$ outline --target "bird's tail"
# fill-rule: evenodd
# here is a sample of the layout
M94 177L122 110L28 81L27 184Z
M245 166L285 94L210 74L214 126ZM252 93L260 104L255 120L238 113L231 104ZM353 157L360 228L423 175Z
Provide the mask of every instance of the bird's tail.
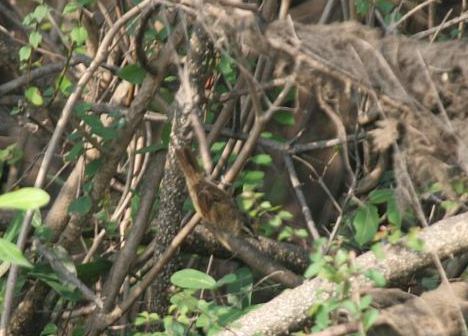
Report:
M191 184L197 183L200 178L201 173L200 172L196 161L190 149L186 147L176 148L175 153L177 159L180 167L186 178L188 183L193 183Z

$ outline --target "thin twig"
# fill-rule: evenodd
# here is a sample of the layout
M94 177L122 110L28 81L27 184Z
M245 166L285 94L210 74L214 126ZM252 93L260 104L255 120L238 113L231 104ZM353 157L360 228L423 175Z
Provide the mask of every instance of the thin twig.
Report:
M405 21L414 14L426 6L438 0L426 0L426 1L416 6L409 11L404 15L396 22L390 25L388 28L389 31L392 31L398 26Z
M425 38L426 37L440 30L442 30L452 26L461 23L459 22L464 22L468 20L468 12L464 12L458 17L441 24L437 26L421 32L412 35L412 38L419 39Z
M301 188L301 184L298 177L293 163L291 159L287 154L283 158L286 165L293 188L296 194L298 200L301 206L302 211L309 231L314 239L315 240L320 238L316 225L312 217L311 211L307 204L307 202Z

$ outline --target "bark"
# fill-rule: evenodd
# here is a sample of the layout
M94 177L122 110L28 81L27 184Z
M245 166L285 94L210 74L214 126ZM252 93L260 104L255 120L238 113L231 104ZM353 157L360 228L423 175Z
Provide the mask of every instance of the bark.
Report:
M424 252L416 252L409 249L400 244L396 245L388 245L384 247L384 260L378 260L372 252L368 252L356 258L356 263L363 272L367 270L374 269L382 273L387 281L392 282L408 276L419 269L430 265L432 261L431 252L436 254L443 259L468 251L468 212L441 221L421 231L418 237L424 241ZM308 310L313 304L326 299L334 288L333 284L319 278L315 278L292 290L288 290L256 310L246 315L235 322L224 331L217 335L222 336L234 335L238 336L263 335L276 335L285 333L301 325L308 318ZM357 286L369 286L371 282L362 275L351 280Z

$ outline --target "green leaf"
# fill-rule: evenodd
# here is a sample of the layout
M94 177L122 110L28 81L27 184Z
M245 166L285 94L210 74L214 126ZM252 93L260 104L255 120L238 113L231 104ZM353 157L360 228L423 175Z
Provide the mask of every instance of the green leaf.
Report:
M385 203L393 199L394 199L394 194L393 190L389 189L380 189L376 190L373 190L369 195L369 201L373 204L380 204Z
M286 240L292 237L294 233L293 229L289 226L287 226L278 234L278 238L276 238L280 241Z
M357 0L355 3L356 10L357 14L361 15L365 15L368 13L370 6L369 1L371 0Z
M76 2L70 2L65 6L63 10L63 14L69 14L74 12L81 8L81 6Z
M59 332L57 325L53 323L48 323L44 328L40 334L40 336L50 336L57 335Z
M259 184L263 181L265 173L262 171L255 170L251 171L245 171L245 172L242 177L242 182L246 184Z
M92 104L88 102L80 102L82 103L79 103L74 107L74 111L78 117L82 117L87 111L91 110L92 106Z
M70 150L65 156L65 161L69 162L77 160L80 155L84 152L84 149L83 142L80 140L76 142Z
M49 9L47 6L43 5L38 5L40 6L37 6L32 14L32 17L39 23L46 17L49 11Z
M105 140L111 140L116 138L117 136L117 131L114 129L109 127L105 127L99 117L95 115L89 114L84 114L80 117L85 123L91 127L91 131Z
M142 84L146 74L145 70L137 64L131 64L127 65L118 72L119 77L133 84Z
M289 220L293 219L294 216L288 211L286 210L283 210L279 211L277 215L280 219L285 220Z
M0 208L14 209L23 210L27 210L39 208L45 205L49 202L50 198L47 192L39 188L30 187L26 187L18 190L7 193L0 196Z
M457 201L449 200L444 200L446 201L442 201L441 204L442 208L443 208L448 211L455 209L459 206L459 205Z
M146 311L139 313L136 318L134 324L137 326L144 326L144 325L153 323L159 321L160 319L159 315L156 313L150 313Z
M39 32L35 31L32 31L29 35L29 42L33 48L38 48L42 40L42 36Z
M184 269L177 272L172 275L170 281L175 285L182 288L193 289L211 289L216 288L216 281L210 276L200 271L193 269Z
M237 275L233 273L229 273L219 280L217 282L216 286L219 287L220 287L227 284L231 284L237 281L238 279Z
M362 296L359 302L359 307L361 311L369 307L373 300L371 295L366 295Z
M412 228L405 238L406 245L410 248L417 252L422 252L424 249L424 241L418 237L418 231Z
M32 264L27 260L17 246L6 239L0 238L0 260L28 268L32 268Z
M287 111L283 111L281 110L279 111L278 111L274 114L273 119L277 122L282 125L289 126L293 126L295 123L294 116L291 112Z
M234 272L238 278L235 282L227 284L228 300L230 304L239 308L245 308L251 306L251 300L253 284L253 277L251 271L247 267L242 267Z
M376 309L372 308L367 311L366 312L363 317L363 321L364 329L367 330L372 326L377 319L379 315L379 311Z
M81 215L83 215L87 213L91 210L92 204L91 198L87 195L84 195L73 201L70 205L68 209L69 214L70 213L75 213Z
M364 275L370 280L373 282L376 287L380 287L381 288L385 286L386 284L386 280L383 274L379 271L375 269L371 269L367 271L366 271Z
M382 243L378 242L380 243L373 244L371 248L371 250L377 259L378 260L380 261L384 259L385 257L385 253L383 248Z
M80 26L72 29L71 33L70 31L70 36L72 40L73 41L78 45L82 45L87 40L88 36L86 29L82 26Z
M19 57L21 62L29 60L32 52L32 48L28 45L20 48L19 53Z
M86 165L85 170L84 172L86 177L91 177L95 175L98 170L102 167L103 163L103 161L101 157L90 162Z
M110 270L112 266L112 262L106 259L102 258L98 258L98 259L92 262L77 265L76 270L78 278L87 284L95 283L101 276L105 274Z
M261 165L267 166L271 165L272 161L272 159L270 155L266 154L259 154L251 158L252 162L256 164Z
M395 200L393 199L388 201L387 206L387 217L390 223L394 225L398 228L401 228L402 220L402 216L398 207Z
M218 66L221 72L228 82L233 83L235 82L236 78L235 62L232 58L224 54L223 54L220 61L219 66Z
M66 96L68 96L71 92L73 85L69 78L65 76L60 76L62 77L57 78L55 85L59 88L60 92Z
M376 2L377 8L385 15L383 16L390 14L390 13L393 9L395 6L391 1L385 0L379 0Z
M374 205L367 205L362 207L357 210L353 220L353 224L355 231L355 235L354 237L357 243L362 246L371 240L377 232L379 223L379 217L377 209Z
M309 234L307 230L302 228L303 229L296 229L294 230L294 234L295 236L300 238L305 239L309 236Z
M81 294L75 290L75 286L63 281L52 269L49 265L40 264L34 266L34 269L29 272L29 275L35 277L49 285L49 286L63 297L68 300L73 301L77 301L81 298Z
M34 105L39 106L43 105L44 101L40 91L37 87L33 86L31 87L29 87L25 92L25 96L29 102L30 102Z

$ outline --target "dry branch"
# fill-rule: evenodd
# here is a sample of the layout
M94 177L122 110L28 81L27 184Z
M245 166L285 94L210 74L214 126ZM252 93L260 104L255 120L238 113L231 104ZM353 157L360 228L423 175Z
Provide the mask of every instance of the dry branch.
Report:
M441 221L421 231L418 237L424 241L425 252L416 252L399 245L389 245L384 248L385 259L378 261L372 252L367 252L356 259L357 266L363 270L375 269L382 273L386 280L390 282L406 277L419 269L431 264L431 252L436 254L443 259L468 251L468 212L460 215ZM258 309L248 314L232 324L229 329L219 333L220 336L237 335L235 336L274 335L284 333L298 326L307 319L307 311L314 303L327 298L334 287L332 283L321 279L315 278L292 290L286 291ZM351 279L357 286L364 287L370 285L369 281L362 276Z

